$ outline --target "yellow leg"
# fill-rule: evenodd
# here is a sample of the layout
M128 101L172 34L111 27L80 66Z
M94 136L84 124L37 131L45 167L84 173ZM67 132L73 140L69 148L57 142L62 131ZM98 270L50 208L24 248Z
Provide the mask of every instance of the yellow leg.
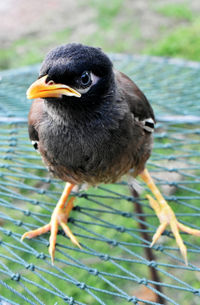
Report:
M168 225L170 225L172 231L175 237L178 246L182 254L186 264L188 264L187 259L187 249L183 242L183 241L179 233L179 229L189 234L195 235L196 236L200 236L200 230L196 230L186 226L178 222L175 215L173 211L166 201L163 197L159 190L156 186L147 169L145 169L140 175L143 180L147 185L153 194L155 196L156 200L149 195L147 195L147 197L149 201L151 206L155 211L157 216L158 216L160 223L160 225L157 230L153 237L152 243L151 245L152 247L162 234Z
M56 239L59 225L61 226L65 233L71 240L74 244L81 248L81 247L75 236L73 234L69 228L66 223L67 223L69 216L70 213L73 207L73 202L75 198L73 197L67 202L68 198L74 186L73 184L67 183L66 184L66 185L60 199L59 200L52 214L50 223L40 228L24 233L21 239L22 240L25 238L32 238L40 235L45 233L49 231L51 232L50 234L49 243L50 241L49 252L51 257L52 265L54 262L55 251L56 243ZM66 201L67 203L65 207L65 206Z

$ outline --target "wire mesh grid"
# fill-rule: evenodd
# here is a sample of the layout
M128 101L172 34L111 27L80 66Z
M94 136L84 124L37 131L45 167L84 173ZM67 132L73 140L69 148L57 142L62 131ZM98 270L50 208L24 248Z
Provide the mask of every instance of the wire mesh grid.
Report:
M198 256L200 252L200 238L181 234L188 249L189 265L185 265L170 231L166 230L157 244L150 250L151 238L158 225L157 218L146 200L145 195L148 191L144 186L140 198L135 198L130 195L126 180L112 185L104 185L75 193L77 205L71 214L69 225L81 244L82 249L75 248L60 229L57 241L55 265L52 267L48 252L49 234L30 240L20 241L21 236L25 231L36 228L47 223L64 186L62 182L50 177L43 165L40 157L33 149L28 139L27 126L27 115L30 104L25 97L25 90L37 76L38 66L2 72L0 84L0 123L1 127L0 142L0 298L0 304L107 304L167 304L200 304L200 264ZM110 55L116 67L130 76L145 93L152 104L158 121L153 152L148 164L149 170L176 214L180 222L195 228L200 228L199 216L200 182L199 175L200 171L199 126L200 95L199 64L175 60L149 57Z

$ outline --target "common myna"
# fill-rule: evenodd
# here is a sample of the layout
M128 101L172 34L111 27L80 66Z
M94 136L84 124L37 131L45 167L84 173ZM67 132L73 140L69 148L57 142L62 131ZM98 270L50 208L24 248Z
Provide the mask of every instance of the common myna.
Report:
M152 245L156 242L169 224L185 261L187 264L187 250L179 233L179 229L190 234L200 236L200 231L185 226L177 221L174 213L157 188L145 166L146 162L150 156L152 147L152 135L154 130L155 120L153 111L147 99L134 82L121 72L115 70L109 58L98 48L73 43L57 47L48 53L40 69L39 77L29 88L27 92L28 99L35 99L32 104L28 121L29 135L35 149L39 151L45 164L51 173L67 183L63 193L52 214L50 223L38 229L24 233L21 239L32 238L50 231L50 241L49 252L53 263L54 259L56 239L59 224L74 244L81 246L67 225L68 218L73 206L74 197L68 198L74 186L86 183L91 187L102 183L112 183L118 180L124 175L140 176L150 189L156 199L148 195L147 197L151 206L155 211L161 223L153 237Z

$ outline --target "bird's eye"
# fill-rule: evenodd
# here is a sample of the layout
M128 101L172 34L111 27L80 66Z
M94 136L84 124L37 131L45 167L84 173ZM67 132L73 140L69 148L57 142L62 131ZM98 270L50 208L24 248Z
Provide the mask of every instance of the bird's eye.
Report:
M82 84L85 88L85 86L89 86L91 83L91 76L89 72L88 71L84 71L86 72L83 72L80 79L81 79L81 86Z
M77 84L77 88L75 88L80 94L84 94L88 92L93 85L96 85L99 80L99 77L94 74L94 73L86 71L85 70L79 78L78 77Z

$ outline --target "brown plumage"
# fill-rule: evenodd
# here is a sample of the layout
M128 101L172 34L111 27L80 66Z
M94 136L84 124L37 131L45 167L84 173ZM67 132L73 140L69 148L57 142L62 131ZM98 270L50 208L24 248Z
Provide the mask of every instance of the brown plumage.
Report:
M70 44L54 49L48 54L41 67L39 78L27 91L28 98L38 98L33 101L29 115L29 134L34 146L40 153L45 164L52 174L67 182L65 189L53 213L49 224L40 229L28 232L23 235L22 239L26 237L31 238L51 230L49 250L53 263L58 225L61 225L64 231L76 245L80 246L78 242L66 224L70 212L73 206L73 198L67 202L68 196L73 187L85 183L92 185L114 182L120 179L123 175L128 174L134 177L140 175L150 188L158 201L156 201L150 196L147 196L161 223L153 239L153 245L169 223L186 262L186 249L178 232L178 228L189 233L198 235L199 231L190 229L178 223L173 212L154 184L145 167L146 162L150 155L152 147L152 134L155 122L153 111L145 96L132 80L122 73L114 70L110 59L99 49L77 44Z

